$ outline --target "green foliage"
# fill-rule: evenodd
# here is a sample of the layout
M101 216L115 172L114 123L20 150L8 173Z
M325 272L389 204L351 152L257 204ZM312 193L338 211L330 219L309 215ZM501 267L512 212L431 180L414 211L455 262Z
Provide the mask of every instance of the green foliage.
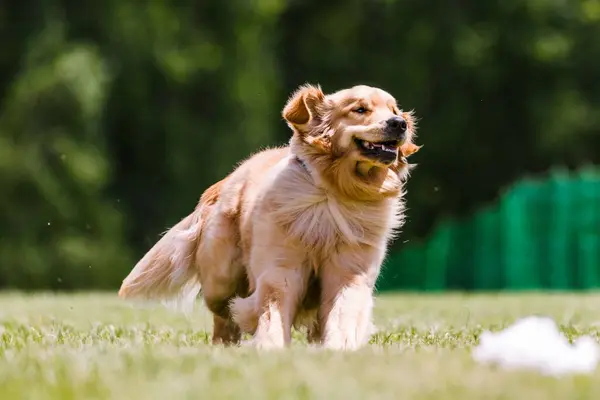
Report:
M426 237L442 215L462 216L498 195L499 190L527 171L541 172L556 164L570 166L600 162L600 40L600 2L596 0L475 2L460 5L434 0L315 1L260 0L149 2L143 7L129 0L110 0L94 3L24 0L2 5L0 17L0 287L38 288L115 287L133 264L157 239L159 234L189 212L204 189L231 171L240 160L264 147L285 144L290 134L279 113L289 93L304 81L319 82L327 92L358 83L378 85L394 94L404 108L414 109L420 120L419 142L425 145L413 160L419 164L408 186L409 220L397 245Z
M25 56L22 71L14 80L8 91L4 108L0 118L0 182L2 188L0 221L3 231L0 247L0 284L10 287L44 288L109 287L119 282L109 266L124 264L131 261L121 235L122 221L117 209L102 193L113 174L108 161L104 136L100 127L110 76L95 46L66 42L60 25L54 25L41 32Z
M548 179L527 180L520 182L505 193L499 203L480 210L472 216L461 220L445 220L440 223L427 241L411 245L389 258L378 286L379 290L410 289L433 290L456 289L496 290L501 289L587 289L600 287L600 169L584 168L574 174L568 174L563 171L554 171Z

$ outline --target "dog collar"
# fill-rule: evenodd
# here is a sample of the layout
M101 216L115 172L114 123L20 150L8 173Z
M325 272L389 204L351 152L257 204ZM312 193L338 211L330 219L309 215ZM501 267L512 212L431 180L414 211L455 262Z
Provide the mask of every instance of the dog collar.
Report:
M314 185L321 187L323 184L322 180L318 174L311 168L309 164L308 164L298 156L296 154L294 157L296 162L301 166L311 179Z
M306 171L310 173L310 172L306 164L302 159L297 156L295 156L296 160Z

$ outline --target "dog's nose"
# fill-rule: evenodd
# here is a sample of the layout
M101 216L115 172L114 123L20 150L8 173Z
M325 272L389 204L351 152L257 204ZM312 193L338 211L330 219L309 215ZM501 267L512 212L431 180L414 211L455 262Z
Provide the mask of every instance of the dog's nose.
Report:
M386 123L390 130L397 132L402 133L406 132L407 128L407 124L406 121L402 118L397 116L391 117L393 118L388 119Z

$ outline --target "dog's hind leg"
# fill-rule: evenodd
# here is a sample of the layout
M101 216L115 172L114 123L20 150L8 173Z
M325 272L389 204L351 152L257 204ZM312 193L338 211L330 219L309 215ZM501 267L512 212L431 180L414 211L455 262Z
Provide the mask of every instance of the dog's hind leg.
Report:
M213 314L213 330L212 343L215 345L219 344L226 345L231 345L239 343L241 336L241 331L238 325L230 318L225 318L218 316L220 315Z
M202 286L202 296L207 307L214 315L213 344L234 344L239 342L241 335L239 327L232 320L228 305L230 300L236 295L247 296L247 280L245 276L245 269L241 263L238 245L239 236L234 219L216 210L206 225L201 243L198 249L197 262L200 267L200 279Z
M261 348L281 348L287 346L291 343L291 329L299 307L305 293L310 271L302 262L302 254L293 249L267 247L268 252L261 248L252 259L250 263L258 263L262 268L252 268L253 272L261 270L256 281L256 289L249 298L236 297L231 304L233 318L244 331L253 333L253 339L251 344Z

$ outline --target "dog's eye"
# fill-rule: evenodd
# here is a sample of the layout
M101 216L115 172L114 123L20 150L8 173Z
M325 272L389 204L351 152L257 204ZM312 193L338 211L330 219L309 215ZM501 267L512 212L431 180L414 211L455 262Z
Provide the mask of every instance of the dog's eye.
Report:
M359 114L363 114L367 112L367 109L363 107L359 107L353 110L353 111Z

